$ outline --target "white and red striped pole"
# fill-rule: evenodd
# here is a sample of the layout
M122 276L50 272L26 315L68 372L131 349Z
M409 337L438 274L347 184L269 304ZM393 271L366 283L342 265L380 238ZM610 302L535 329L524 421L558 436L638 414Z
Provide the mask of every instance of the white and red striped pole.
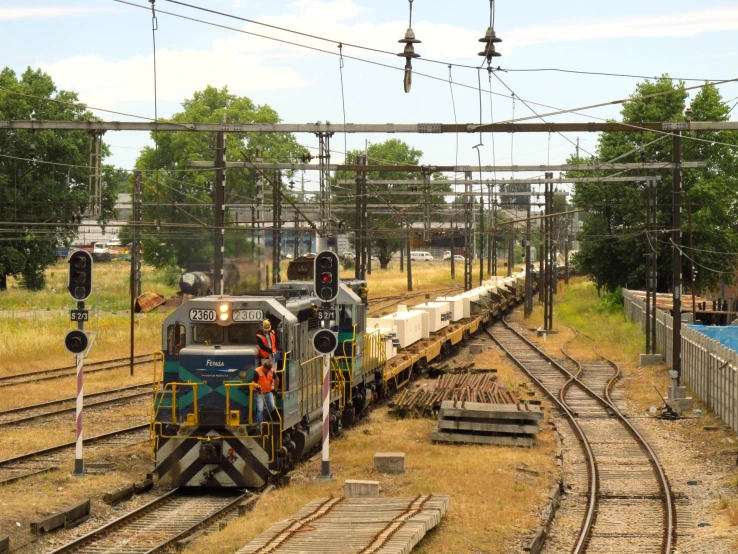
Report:
M330 468L329 447L330 417L330 354L323 354L323 397L322 430L322 451L321 478L331 478Z
M77 397L76 395L76 443L74 476L84 476L83 447L83 371L84 353L76 354Z

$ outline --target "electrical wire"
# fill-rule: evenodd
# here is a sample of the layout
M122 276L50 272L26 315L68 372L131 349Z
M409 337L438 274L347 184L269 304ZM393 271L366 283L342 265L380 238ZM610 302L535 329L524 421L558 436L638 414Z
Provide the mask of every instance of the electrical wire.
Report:
M26 98L43 100L55 103L92 110L115 114L135 118L147 120L151 121L153 118L122 112L90 106L84 103L74 102L61 100L57 98L47 98L23 93L6 89L0 89L0 93L3 93L18 96Z
M574 70L559 68L505 68L497 67L498 71L515 73L514 72L522 73L529 72L555 72L598 76L621 77L643 79L652 79L656 80L663 79L668 79L674 81L695 81L699 82L714 81L719 81L724 79L691 78L660 76L649 76L630 74L623 74L606 72L602 72L579 70Z
M681 254L683 256L689 260L696 265L704 269L714 273L729 275L735 275L735 271L729 271L729 272L717 270L701 264L697 262L692 258L686 254L680 246L676 245L673 240L670 239L672 246L676 248Z
M343 44L338 44L339 52L339 67L340 77L341 95L343 115L344 133L344 150L348 153L347 146L346 119L345 99L344 90L343 74L344 62L342 52Z

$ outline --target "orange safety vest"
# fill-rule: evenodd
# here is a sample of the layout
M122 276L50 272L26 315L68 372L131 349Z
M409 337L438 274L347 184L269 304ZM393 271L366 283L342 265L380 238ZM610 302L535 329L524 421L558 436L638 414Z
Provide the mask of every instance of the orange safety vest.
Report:
M267 393L272 392L272 386L275 376L273 369L266 373L262 365L255 370L258 376L258 380L257 382L260 387L263 393Z
M277 347L276 332L273 330L266 332L260 331L256 336L259 342L259 353L261 358L268 358L277 352Z

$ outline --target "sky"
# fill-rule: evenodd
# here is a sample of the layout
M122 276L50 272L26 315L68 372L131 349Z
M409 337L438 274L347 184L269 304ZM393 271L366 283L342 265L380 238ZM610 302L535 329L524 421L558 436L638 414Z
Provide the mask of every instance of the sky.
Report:
M503 56L494 61L504 69L551 68L715 80L734 78L738 57L738 5L735 1L639 0L596 2L585 0L496 0L495 28ZM107 0L0 0L0 63L21 73L27 66L44 68L61 88L79 92L81 101L93 106L153 117L154 99L151 12L147 0L134 0L128 4ZM285 122L343 121L339 57L159 13L157 19L158 115L165 118L178 111L182 100L208 85L227 86L231 92L273 107ZM402 71L344 57L343 77L346 120L351 123L479 123L480 94L475 90L454 85L452 102L447 63L480 65L481 38L489 24L488 0L414 0L413 25L419 43L414 70L441 78L436 80L415 74L410 94L402 92ZM406 0L189 0L192 4L275 25L397 53L409 20ZM639 79L549 72L508 72L497 74L517 97L556 108L572 108L624 98L632 94ZM482 135L481 164L531 164L564 163L578 138L584 155L595 152L596 134L565 135ZM333 136L331 147L339 152L397 136L423 151L422 164L476 164L479 134L465 134L455 135L365 135ZM157 0L155 8L336 52L336 45ZM113 155L106 161L122 168L133 168L140 147L151 142L146 132L108 132L105 137ZM485 93L481 95L483 122L502 121L534 115L523 103ZM454 66L450 72L453 82L489 88L488 72ZM619 105L585 111L589 117L570 114L545 119L549 121L590 121L619 117ZM402 68L405 59L344 46L343 54ZM725 101L738 97L738 82L720 86ZM492 92L510 96L504 85L492 76ZM298 140L309 147L317 144L315 136L303 135ZM122 120L126 117L96 112L104 120ZM334 154L332 161L342 162L342 154ZM534 107L541 114L554 109ZM444 61L436 65L421 58Z

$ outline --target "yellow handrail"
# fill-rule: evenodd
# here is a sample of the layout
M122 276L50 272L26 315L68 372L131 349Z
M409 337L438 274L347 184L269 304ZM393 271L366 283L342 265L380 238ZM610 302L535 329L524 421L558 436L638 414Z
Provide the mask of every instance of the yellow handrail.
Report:
M187 425L197 425L199 420L197 406L197 390L199 383L170 382L170 383L165 384L161 391L161 397L163 397L166 390L171 387L171 396L172 400L171 407L172 419L171 423L178 423L177 418L177 405L176 390L178 386L190 386L193 390L193 412L194 418L192 423L188 422L184 423ZM160 406L156 405L152 415L154 422L156 421Z

